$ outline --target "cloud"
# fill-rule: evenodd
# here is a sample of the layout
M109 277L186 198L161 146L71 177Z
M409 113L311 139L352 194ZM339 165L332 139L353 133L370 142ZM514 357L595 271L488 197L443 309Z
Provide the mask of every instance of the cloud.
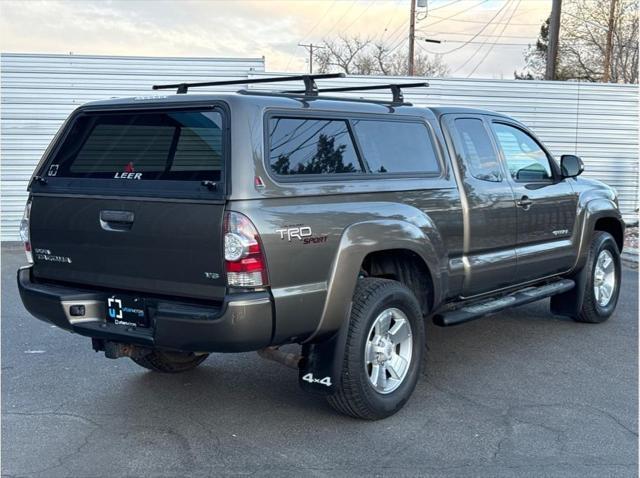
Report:
M357 35L384 41L402 48L407 36L408 2L403 0L309 0L251 1L139 0L81 1L59 0L21 1L9 0L0 3L0 44L2 51L121 55L258 57L265 56L268 71L301 71L306 69L307 51L297 45L300 41L319 43L324 37L335 38L338 34ZM482 33L496 36L480 36L477 40L487 42L470 44L443 57L453 70L471 57L471 61L458 73L465 77L476 63L472 55L482 58L495 39L497 44L477 69L476 76L495 77L511 77L513 70L521 67L523 46L505 44L535 41L540 24L548 14L550 1L522 0L511 22L529 25L508 25L503 32L506 38L497 38L502 28L500 24L489 24ZM418 23L419 34L450 40L440 45L428 45L431 52L446 52L467 40L487 23L503 5L502 1L490 0L430 0L431 15ZM505 35L516 35L526 38L508 41ZM504 19L505 15L496 18L497 23ZM513 1L505 10L513 9Z

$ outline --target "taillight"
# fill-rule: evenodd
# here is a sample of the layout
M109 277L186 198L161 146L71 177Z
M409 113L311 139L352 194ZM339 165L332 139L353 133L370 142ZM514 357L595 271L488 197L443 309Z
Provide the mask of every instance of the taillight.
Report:
M247 217L237 212L229 211L225 214L224 229L224 255L227 280L227 284L232 287L259 287L268 284L266 264L259 235L255 227Z
M30 237L30 223L31 203L31 198L29 198L26 204L22 220L21 221L19 231L21 238L24 244L26 256L29 263L33 263L33 258Z

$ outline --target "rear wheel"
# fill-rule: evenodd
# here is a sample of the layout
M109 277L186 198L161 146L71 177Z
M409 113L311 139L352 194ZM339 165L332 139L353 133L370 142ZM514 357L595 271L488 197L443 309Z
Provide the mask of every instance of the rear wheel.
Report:
M606 321L613 313L616 307L619 295L621 271L619 250L613 237L608 233L601 231L595 231L586 262L587 274L583 304L579 313L574 319L579 322L594 323L600 323Z
M197 355L193 353L171 352L153 350L146 355L130 357L135 363L145 368L156 372L169 373L176 373L188 371L193 369L203 362L207 358L209 354L203 354Z
M388 417L402 408L412 393L418 380L424 345L424 322L418 301L408 288L396 281L374 278L360 279L354 295L342 372L334 394L328 397L328 401L337 411L354 417L373 420Z

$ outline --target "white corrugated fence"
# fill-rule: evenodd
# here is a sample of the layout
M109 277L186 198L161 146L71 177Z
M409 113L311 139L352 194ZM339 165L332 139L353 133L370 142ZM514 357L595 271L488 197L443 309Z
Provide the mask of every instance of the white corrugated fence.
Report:
M1 138L2 240L18 240L17 229L26 198L27 182L41 155L62 122L74 108L86 102L98 99L149 94L152 84L266 76L263 58L172 58L13 54L1 54L2 89ZM585 176L599 179L618 189L624 218L631 223L637 221L638 191L638 85L595 84L591 83L501 80L454 79L432 79L429 88L408 89L405 98L417 105L460 106L489 109L510 115L530 126L556 156L570 152L581 156L586 164ZM386 77L352 77L344 79L318 81L320 85L337 86L406 81L416 81L416 78ZM357 95L374 99L388 98L387 92L368 92ZM275 85L260 84L249 87L264 89ZM284 90L283 83L275 87Z

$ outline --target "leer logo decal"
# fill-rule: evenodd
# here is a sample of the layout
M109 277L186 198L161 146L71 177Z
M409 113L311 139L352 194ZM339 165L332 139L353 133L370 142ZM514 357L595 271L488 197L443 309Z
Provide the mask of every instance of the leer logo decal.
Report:
M119 172L115 173L114 178L119 179L127 179L140 180L142 177L142 173L136 173L133 163L129 161L124 168L124 172Z

